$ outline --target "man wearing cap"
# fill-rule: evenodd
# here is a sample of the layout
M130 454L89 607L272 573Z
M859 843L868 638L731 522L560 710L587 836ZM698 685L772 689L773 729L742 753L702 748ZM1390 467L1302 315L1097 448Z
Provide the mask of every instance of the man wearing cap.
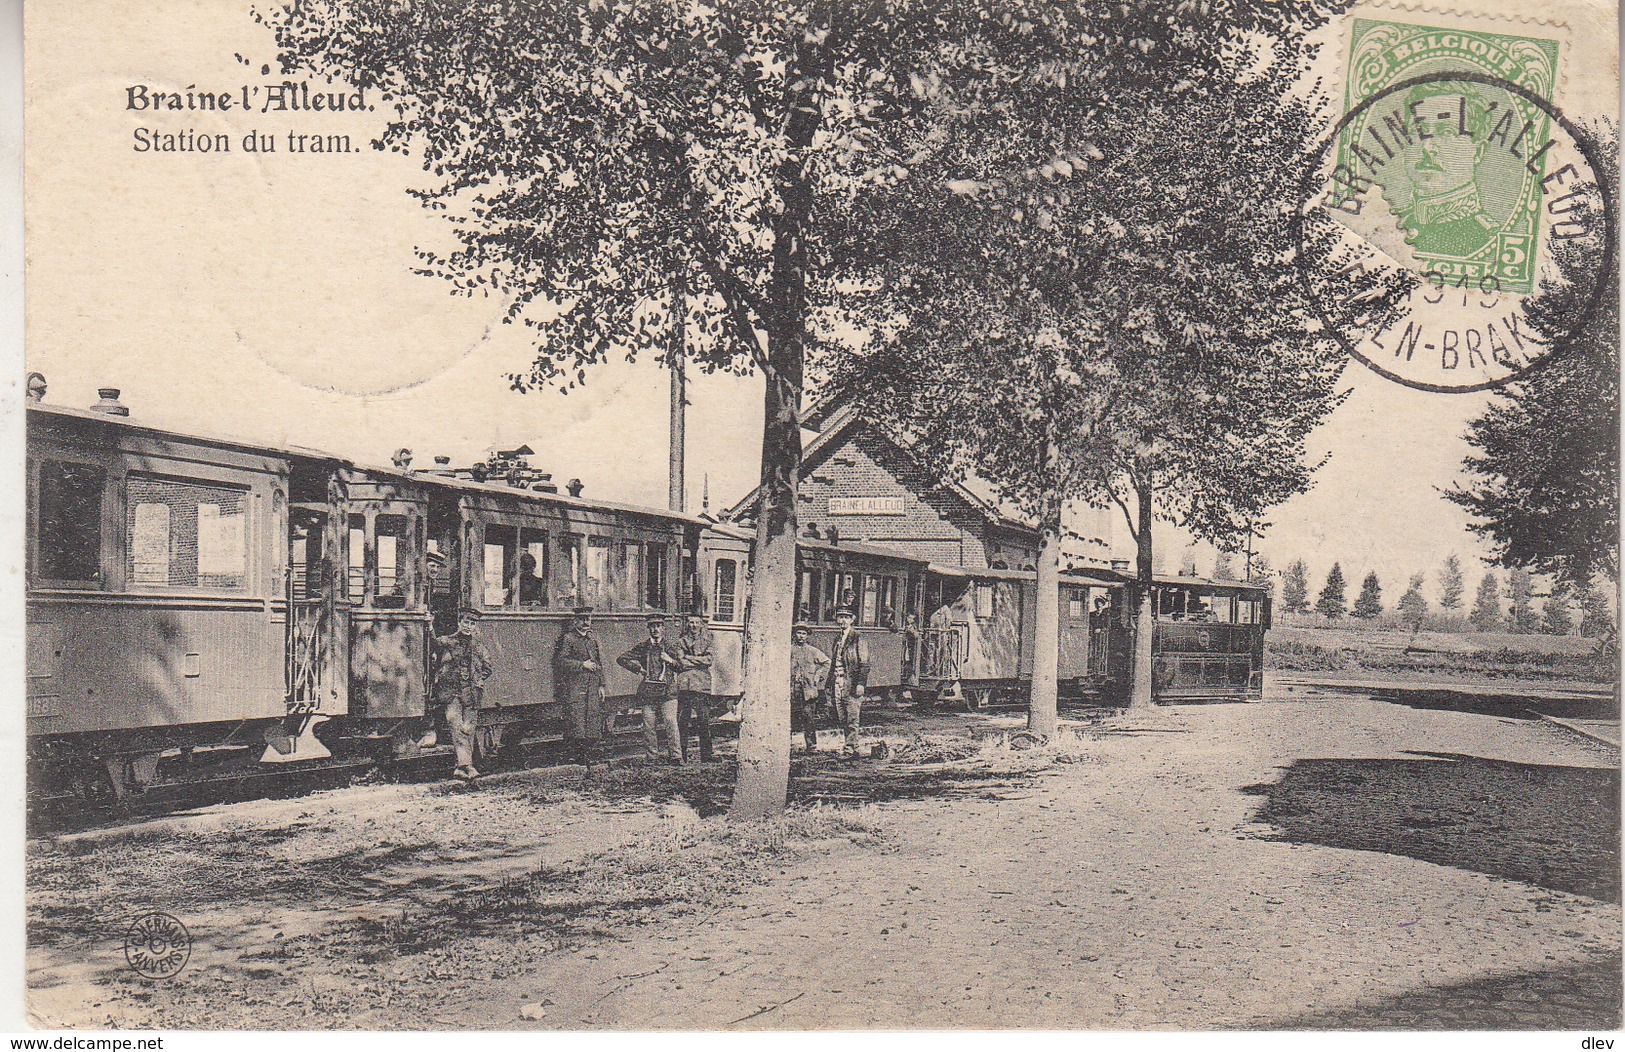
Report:
M473 763L473 747L483 683L493 672L486 650L477 638L475 620L471 612L465 611L460 614L456 627L450 635L433 637L435 658L433 686L437 704L442 710L451 737L456 759L453 776L469 782L480 776Z
M856 755L860 742L860 716L869 668L869 653L866 642L855 628L855 612L851 605L844 605L835 612L840 633L832 650L826 686L845 729L844 755Z
M618 665L641 677L637 693L642 712L644 749L649 759L657 759L662 753L662 743L667 763L682 764L682 756L677 719L677 700L673 693L674 671L678 665L678 659L670 643L664 639L665 624L663 614L650 614L646 619L648 638L618 657Z
M804 734L807 752L814 752L817 748L816 718L819 698L829 674L829 657L810 642L810 625L799 621L793 628L791 678L792 734L798 727Z
M713 643L705 615L692 611L685 619L685 627L676 644L678 662L675 686L678 696L681 749L685 763L689 740L697 736L700 763L712 762L711 720Z
M595 745L604 736L603 681L599 643L591 628L592 607L575 607L571 628L562 635L555 649L553 660L556 698L564 706L566 715L566 738L574 760L590 767Z

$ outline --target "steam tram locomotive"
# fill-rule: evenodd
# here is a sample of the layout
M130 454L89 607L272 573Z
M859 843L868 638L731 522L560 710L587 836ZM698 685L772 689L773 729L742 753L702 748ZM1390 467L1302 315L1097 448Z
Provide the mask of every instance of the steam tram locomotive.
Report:
M429 679L432 632L449 632L460 610L472 612L494 669L485 687L475 744L485 754L524 738L558 736L563 718L553 694L552 652L576 604L591 604L606 659L639 641L647 613L707 609L714 638L713 695L736 699L743 690L752 533L730 523L567 496L517 458L493 471L364 467L317 451L175 433L131 420L111 391L94 410L28 405L27 714L32 786L117 794L160 780L159 765L186 770L225 757L252 764L321 759L337 748L402 758L428 746L435 722ZM1031 677L1034 574L935 566L898 551L828 538L800 540L797 609L820 647L832 647L836 606L851 604L871 649L873 692L981 704L1023 697ZM1268 601L1257 588L1175 579L1158 582L1155 688L1161 698L1257 696ZM1078 693L1109 698L1125 683L1131 628L1126 577L1092 569L1070 573L1061 591L1061 678ZM623 725L633 719L634 677L605 660L606 696Z

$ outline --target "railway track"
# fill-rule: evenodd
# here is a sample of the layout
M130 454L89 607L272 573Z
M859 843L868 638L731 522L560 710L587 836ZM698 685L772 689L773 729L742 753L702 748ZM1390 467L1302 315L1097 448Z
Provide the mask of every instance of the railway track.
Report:
M449 779L455 761L450 746L438 746L409 757L337 756L290 765L224 763L216 770L162 780L119 799L62 792L29 792L27 811L27 834L30 838L57 836L209 807L260 799L284 798L371 782L422 782ZM522 770L561 765L557 737L527 739L488 765L487 772ZM617 729L605 758L614 763L641 752L641 731ZM39 783L30 771L30 787Z

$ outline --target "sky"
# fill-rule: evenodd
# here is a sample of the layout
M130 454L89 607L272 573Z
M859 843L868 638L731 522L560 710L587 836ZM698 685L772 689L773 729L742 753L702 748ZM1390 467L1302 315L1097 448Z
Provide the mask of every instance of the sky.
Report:
M583 391L514 393L505 377L529 363L532 332L502 323L500 302L452 297L449 284L412 274L414 246L447 244L445 227L404 192L424 178L411 161L369 150L318 157L286 153L286 133L349 134L359 146L384 115L130 111L128 88L226 90L276 81L258 76L268 39L236 5L179 0L139 8L114 0L29 7L27 359L48 378L50 403L89 407L101 386L118 387L134 418L178 429L308 446L379 464L406 446L422 464L438 453L464 464L492 448L528 443L556 480L583 479L588 497L665 506L668 376L654 364L616 362L593 371ZM1484 553L1459 510L1439 495L1459 478L1464 425L1486 405L1486 396L1425 393L1399 386L1354 363L1344 374L1352 395L1312 437L1312 453L1330 456L1311 491L1280 506L1259 549L1278 567L1302 557L1317 587L1335 559L1353 582L1374 568L1392 602L1413 572L1430 577L1452 552L1473 568ZM691 383L687 458L690 511L698 511L707 481L713 510L748 492L757 477L762 383L755 377L699 376ZM137 153L137 129L227 134L234 147L228 154ZM276 136L284 149L269 155L239 149L248 129ZM1168 568L1177 567L1185 540L1170 528L1157 536ZM1120 522L1112 540L1120 555L1131 554ZM1211 569L1212 550L1202 549L1199 569Z

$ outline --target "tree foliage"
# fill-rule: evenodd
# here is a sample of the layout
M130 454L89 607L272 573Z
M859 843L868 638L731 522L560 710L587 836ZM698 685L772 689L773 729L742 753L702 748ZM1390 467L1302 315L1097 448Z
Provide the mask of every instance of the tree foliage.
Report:
M1287 612L1302 614L1309 610L1309 570L1304 560L1298 559L1289 564L1282 577L1282 603Z
M1375 571L1370 571L1363 580L1361 590L1351 611L1351 616L1364 620L1374 619L1382 613L1381 590L1379 578Z
M1552 591L1543 605L1541 621L1541 631L1546 634L1557 636L1566 636L1572 633L1574 626L1570 587L1559 583Z
M1134 49L1066 70L1069 105L1032 105L1009 130L1014 141L1041 143L1030 167L1014 169L967 160L938 223L904 227L878 214L873 238L892 256L883 280L865 291L886 308L861 347L832 354L832 390L916 441L914 449L951 474L976 473L1044 526L1067 500L1120 509L1139 548L1138 572L1145 653L1136 652L1135 701L1149 688L1149 599L1154 521L1169 521L1223 548L1263 526L1267 510L1306 488L1316 464L1306 453L1305 436L1340 400L1335 384L1345 356L1316 320L1297 266L1319 264L1331 250L1329 233L1301 255L1292 202L1315 150L1316 102L1290 90L1305 63L1304 35L1328 15L1321 5L1219 4L1157 5L1146 64ZM1204 148L1189 148L1192 128L1202 128ZM1120 8L1079 4L1092 17Z
M1453 612L1462 606L1464 595L1464 574L1459 558L1453 552L1446 560L1441 569L1439 606L1446 612Z
M1425 579L1421 573L1411 576L1409 586L1396 605L1396 609L1404 624L1414 632L1419 631L1427 616L1428 606L1423 590Z
M1322 616L1334 620L1341 618L1346 613L1346 582L1339 563L1334 563L1319 594L1315 607L1316 612Z
M1260 554L1253 557L1250 571L1247 575L1247 583L1263 586L1270 598L1274 599L1277 589L1277 574L1268 558Z
M1526 570L1514 569L1508 575L1508 591L1509 606L1507 617L1507 627L1510 632L1521 634L1536 632L1538 622L1533 610L1533 584L1531 576Z
M1469 615L1469 623L1478 631L1494 631L1503 625L1500 603L1500 589L1499 582L1495 574L1491 572L1485 574L1477 591L1473 608Z
M377 92L394 110L375 147L421 157L427 184L414 192L425 208L445 217L460 247L420 250L421 272L444 279L456 294L497 296L507 319L536 329L536 358L510 378L517 389L583 384L589 368L613 356L664 355L677 293L686 300L692 360L702 369L759 370L766 375L761 491L735 814L758 816L782 809L788 770L788 646L795 578L795 492L801 455L798 423L808 350L841 302L888 264L876 231L928 227L918 212L937 206L945 180L987 167L1020 167L1056 150L1051 124L1027 119L1052 107L1075 109L1094 86L1170 64L1198 47L1184 24L1151 6L1048 5L1032 0L952 0L926 4L737 0L711 5L667 0L519 5L499 0L299 0L263 16L276 32L284 71L309 71Z
M1472 529L1489 540L1500 565L1554 575L1584 589L1597 575L1618 582L1620 439L1619 392L1619 293L1617 260L1609 260L1607 285L1598 309L1567 348L1556 352L1528 378L1507 386L1468 430L1467 441L1477 452L1464 460L1471 483L1445 494L1476 517ZM1587 281L1575 280L1557 285L1527 306L1532 326L1548 340L1564 334L1590 290ZM1557 241L1553 256L1564 274L1579 275L1594 269L1596 245ZM1605 171L1597 174L1611 185L1617 185L1618 126L1609 122L1601 134Z

